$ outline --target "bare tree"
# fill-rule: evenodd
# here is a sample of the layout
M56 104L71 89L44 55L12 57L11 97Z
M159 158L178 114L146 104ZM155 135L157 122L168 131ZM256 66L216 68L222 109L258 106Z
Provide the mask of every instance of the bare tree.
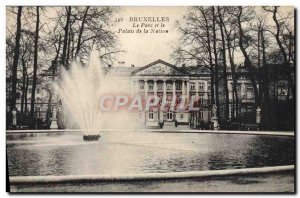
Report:
M111 63L114 58L114 55L124 52L118 45L117 38L115 34L108 28L112 23L111 19L114 13L117 12L117 8L108 6L100 7L76 7L73 15L72 16L76 22L75 21L74 28L74 42L76 42L76 48L74 54L75 57L80 56L87 56L94 47L100 52L100 60L107 64Z
M224 30L227 46L228 55L231 72L232 80L232 100L233 98L232 105L233 103L232 108L231 114L233 119L236 115L236 117L239 117L239 100L237 86L237 81L236 66L234 60L234 53L237 47L238 47L236 43L236 38L238 37L236 31L236 25L232 16L231 13L233 9L232 7L226 7L222 9L224 9L223 18L223 24Z
M279 14L278 11L279 6L274 6L270 8L268 7L264 7L264 10L272 13L272 18L275 24L275 33L274 35L279 48L282 56L283 56L283 59L284 63L290 72L290 75L288 75L288 83L290 90L291 88L293 98L294 100L295 96L294 69L292 65L294 64L293 52L294 52L293 47L293 39L294 41L293 35L293 31L286 28L287 26L283 20L285 19L280 20L278 17ZM288 32L288 39L284 38L283 29L286 29ZM284 45L284 41L287 41L285 40L289 40L289 44L285 49ZM290 60L292 60L293 64L290 64Z
M61 62L65 67L67 63L66 64L67 54L67 47L69 34L70 24L70 19L72 8L73 7L69 6L65 8L66 10L66 23L64 28L64 32L63 47L62 55L61 60Z
M22 6L18 6L17 21L16 36L15 41L14 54L12 70L12 75L11 79L12 83L12 95L11 104L11 109L15 109L17 96L17 90L16 92L17 82L17 71L19 59L20 42L21 34L21 20L22 10Z
M225 96L225 121L227 122L229 119L229 93L228 88L227 73L226 48L225 36L223 28L224 26L223 18L224 14L224 11L221 11L221 9L222 8L218 7L218 19L219 17L218 23L220 28L222 45L222 50L221 50L223 62L222 66L223 68L223 73L222 71L223 76Z
M244 13L245 8L241 6L239 6L238 9L236 16L237 21L238 25L239 39L239 46L242 53L245 59L245 67L248 69L250 80L251 81L254 92L255 98L255 106L258 106L260 102L259 99L259 95L256 81L255 76L256 71L252 63L249 55L246 50L249 45L249 44L251 37L245 35L244 30L242 26L242 23L246 21L251 20L251 10L248 10L248 13Z
M215 88L214 90L215 82L215 65L213 61L212 39L212 25L211 14L211 9L208 7L198 6L200 7L190 7L185 17L186 21L185 25L179 25L179 30L182 34L179 46L174 50L173 57L179 62L186 62L199 65L209 69L210 73L210 95L211 99L210 100L211 104L215 104Z
M82 37L84 29L84 28L86 21L88 13L88 11L90 7L88 6L86 6L82 20L82 21L79 32L78 36L78 40L75 54L75 58L77 56L80 50Z
M212 28L213 40L212 38L213 44L213 52L215 59L214 57L215 71L215 90L216 92L215 97L217 109L217 117L220 118L220 108L219 91L219 69L218 56L217 47L217 43L216 30L217 32L216 25L216 16L215 7L213 6L211 7L212 23Z
M24 112L25 112L25 108L24 110L25 104L24 106L25 101L25 97L27 94L26 92L28 91L26 87L26 79L29 72L28 71L29 64L31 64L32 52L33 45L32 44L32 39L31 35L29 35L23 30L24 33L22 34L21 43L20 53L21 55L20 59L21 61L22 79L22 83L21 92L22 93L21 98L21 113L22 117L26 116Z
M37 80L38 59L38 53L39 37L40 23L40 19L39 6L37 6L36 9L36 27L35 31L34 48L34 61L33 78L32 83L31 100L30 118L31 121L36 120L34 119L35 117L35 96ZM31 127L33 127L33 123L31 123Z

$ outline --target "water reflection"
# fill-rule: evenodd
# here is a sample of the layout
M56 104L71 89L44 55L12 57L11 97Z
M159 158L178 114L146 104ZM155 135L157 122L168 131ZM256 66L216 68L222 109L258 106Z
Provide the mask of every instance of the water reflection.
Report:
M122 132L102 133L99 142L84 142L80 133L70 133L27 135L11 135L7 140L7 148L9 172L10 175L71 175L117 173L165 172L228 169L250 167L257 167L294 164L294 138L290 137L285 137L242 135L206 134L147 133L147 132L134 133Z

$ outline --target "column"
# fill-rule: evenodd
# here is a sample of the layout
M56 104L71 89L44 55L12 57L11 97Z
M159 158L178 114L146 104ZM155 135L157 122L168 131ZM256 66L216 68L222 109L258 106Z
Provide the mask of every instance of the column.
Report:
M163 80L163 97L166 97L166 80Z
M182 80L182 96L181 94L182 97L181 104L183 100L185 100L184 103L186 103L185 94L185 82L186 81Z
M157 81L158 80L154 79L154 95L157 96Z
M135 94L133 93L138 93L139 91L138 80L134 79L133 82L132 93Z
M173 97L176 96L176 90L175 79L173 82Z
M140 92L139 87L140 89L139 84L139 80L136 80L135 83L135 88L137 93L139 93Z
M176 105L176 89L175 80L173 80L173 87L171 88L173 88L172 92L173 90L172 97L172 104L171 102L172 106L172 110L173 112ZM175 113L172 115L175 116Z
M163 79L163 93L161 106L161 110L163 110L165 106L166 102L166 96L167 98L166 91L166 81L167 80ZM161 112L162 114L163 116L163 112Z
M147 98L148 92L148 88L147 79L144 79L144 84L145 82L144 86L144 90L145 98Z
M199 92L198 94L199 90L199 84L197 80L195 84L196 90L196 99L200 98L199 97Z
M242 102L245 97L245 84L246 83L242 82L241 87L241 100Z
M206 80L204 83L204 92L205 90L204 96L204 98L207 102L208 98L208 83Z
M182 80L182 96L186 95L185 94L185 87L184 80Z
M233 99L233 86L232 88L233 84L231 83L233 83L230 79L230 82L228 79L227 83L228 81L227 87L228 85L228 91L229 95L228 95L230 103Z
M187 97L187 102L189 102L189 90L190 88L189 81L187 81L187 95L186 93Z

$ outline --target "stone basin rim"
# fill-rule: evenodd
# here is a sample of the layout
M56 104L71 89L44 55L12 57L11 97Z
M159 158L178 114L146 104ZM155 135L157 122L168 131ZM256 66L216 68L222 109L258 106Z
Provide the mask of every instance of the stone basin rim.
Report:
M10 134L25 133L41 133L68 132L72 132L76 133L77 132L81 132L81 133L85 131L88 132L98 132L102 133L107 132L136 132L134 131L143 132L166 133L193 133L198 134L202 133L221 134L231 134L252 135L264 135L285 136L293 136L294 138L294 131L242 131L222 130L192 130L194 129L186 130L175 130L177 131L171 130L151 129L137 129L139 130L133 129L114 130L112 129L92 130L71 129L53 129L47 130L44 129L40 130L6 130L6 135Z
M157 173L148 173L126 174L113 174L91 175L75 175L53 176L10 176L9 181L11 185L18 184L38 184L61 183L69 183L92 182L115 181L127 181L150 180L155 180L178 179L187 179L208 178L224 176L246 175L261 174L268 174L292 171L296 170L294 165L286 165L284 166L274 166L268 167L250 168L236 169L214 170L197 171L179 172Z

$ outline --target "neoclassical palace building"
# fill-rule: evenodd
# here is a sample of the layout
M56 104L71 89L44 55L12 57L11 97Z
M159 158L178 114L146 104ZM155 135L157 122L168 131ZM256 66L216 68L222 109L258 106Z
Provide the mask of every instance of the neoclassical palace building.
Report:
M150 95L158 96L160 100L158 105L150 109L139 112L139 120L147 126L159 126L159 122L163 122L167 125L174 125L176 120L179 125L189 126L193 128L209 128L212 115L212 109L210 93L210 71L208 68L199 66L187 66L183 65L179 67L175 66L160 59L142 67L114 67L110 66L106 68L107 72L116 77L121 78L130 78L136 90L141 95L146 97ZM241 102L245 104L245 112L249 111L254 112L253 105L254 102L253 89L250 82L246 77L241 75L238 81L239 98L241 97ZM232 82L231 75L228 75L229 100L232 102ZM220 96L220 109L221 114L224 110L224 97ZM181 104L184 98L185 108L178 108L179 104ZM160 108L164 100L166 104L164 108ZM189 109L190 104L191 105L196 108ZM230 108L232 108L232 104L230 104ZM229 116L231 118L231 110Z
M184 68L178 68L175 66L161 60L158 60L154 62L136 70L131 73L131 79L134 81L139 92L147 97L148 94L152 95L156 95L160 98L160 102L166 101L167 106L164 109L154 108L145 113L144 119L147 126L155 125L158 121L173 122L178 121L179 124L184 125L188 125L191 118L191 113L188 109L189 105L185 105L183 109L178 108L184 97L184 104L189 104L192 98L199 98L200 104L198 105L205 105L209 104L210 97L209 94L210 89L209 86L209 73L204 70L198 72L196 71L188 71ZM210 109L201 109L200 118L207 123L210 119ZM175 102L175 108L171 109L172 101ZM196 74L201 72L201 78Z

